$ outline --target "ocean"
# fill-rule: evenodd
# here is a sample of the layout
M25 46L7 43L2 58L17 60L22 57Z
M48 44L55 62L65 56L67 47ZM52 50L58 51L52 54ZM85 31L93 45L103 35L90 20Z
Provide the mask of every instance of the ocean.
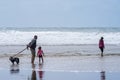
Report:
M0 28L0 54L4 53L5 54L12 53L16 53L20 51L25 48L27 44L31 41L34 35L38 35L37 46L42 46L45 52L48 53L52 54L53 53L57 54L58 53L63 53L63 55L66 53L72 54L76 53L81 54L89 53L90 54L96 54L100 53L98 46L98 44L100 37L104 37L105 45L105 52L108 53L114 53L118 54L120 51L119 52L120 46L120 28L113 28L109 27L105 28L99 27L98 28L96 27L88 28L90 27L79 28L75 28L55 27L49 28L51 27L46 28L48 27L43 28L37 27L27 27L23 28L13 27L4 27ZM25 52L22 53L26 53L26 50Z

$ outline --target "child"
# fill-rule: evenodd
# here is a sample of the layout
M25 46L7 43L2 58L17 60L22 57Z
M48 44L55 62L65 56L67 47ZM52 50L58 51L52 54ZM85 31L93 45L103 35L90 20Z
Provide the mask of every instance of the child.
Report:
M39 58L39 64L40 62L40 58L42 58L42 63L43 61L43 56L44 54L42 49L40 48L42 47L38 47L38 50L37 55Z

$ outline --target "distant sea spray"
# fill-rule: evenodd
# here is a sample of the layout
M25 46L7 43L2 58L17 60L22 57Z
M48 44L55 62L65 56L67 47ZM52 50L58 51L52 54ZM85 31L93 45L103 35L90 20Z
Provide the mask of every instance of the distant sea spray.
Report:
M103 36L106 44L120 44L120 28L87 28L89 27L81 28L63 28L65 27L58 28L54 28L56 27L50 28L51 27L47 28L33 27L17 28L19 27L7 27L5 28L0 28L0 45L25 45L29 43L27 42L30 42L34 35L38 35L38 38L37 43L41 45L72 45L89 44L98 44L98 42L101 36Z

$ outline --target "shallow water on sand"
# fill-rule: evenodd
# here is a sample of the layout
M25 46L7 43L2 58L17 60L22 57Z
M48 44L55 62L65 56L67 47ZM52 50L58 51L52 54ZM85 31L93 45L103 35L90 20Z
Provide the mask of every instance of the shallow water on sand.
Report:
M107 72L103 71L99 72L70 72L54 71L47 71L31 70L23 70L15 69L13 70L4 70L0 71L1 76L0 74L0 76L1 80L120 80L120 72Z
M101 58L100 56L48 56L44 57L44 62L43 64L39 64L38 62L38 58L36 56L35 65L31 65L30 60L31 59L30 55L24 55L20 57L20 63L18 66L17 64L13 65L11 63L8 59L10 57L1 57L0 60L0 80L120 80L120 56L105 56Z

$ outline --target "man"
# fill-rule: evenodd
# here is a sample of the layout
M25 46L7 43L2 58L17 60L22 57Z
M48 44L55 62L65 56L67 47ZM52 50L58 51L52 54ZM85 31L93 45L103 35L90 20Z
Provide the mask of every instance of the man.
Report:
M36 52L35 48L36 48L37 36L38 35L35 35L31 42L27 45L27 49L30 48L32 56L31 59L31 63L34 64L35 56Z

